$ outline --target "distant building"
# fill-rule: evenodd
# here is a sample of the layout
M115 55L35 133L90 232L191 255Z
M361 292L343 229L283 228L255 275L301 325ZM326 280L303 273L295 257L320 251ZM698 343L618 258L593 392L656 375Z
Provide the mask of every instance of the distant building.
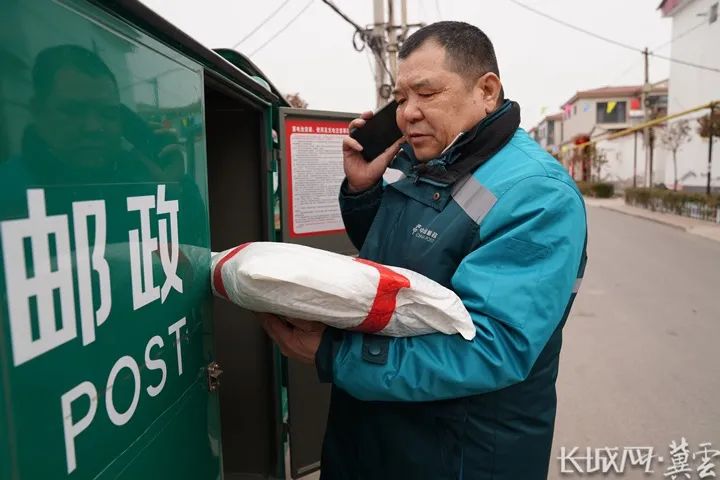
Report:
M635 134L613 140L600 140L594 145L595 153L604 163L601 169L597 170L595 160L588 157L587 153L572 147L607 133L615 133L645 122L645 113L641 103L642 85L632 85L630 86L609 86L578 92L563 104L565 137L565 141L561 148L563 160L575 178L585 180L608 181L624 186L632 185L634 176L638 185L643 185L647 170L646 163L645 147L641 133L636 144ZM647 101L652 119L667 114L667 103L668 81L653 85L648 95ZM655 141L652 151L654 184L665 179L666 154Z
M566 143L572 141L579 136L593 136L605 131L621 130L627 128L644 120L644 114L641 104L642 85L633 85L631 86L608 86L590 90L580 91L563 104L565 136ZM662 82L653 86L649 96L649 102L658 116L667 112L667 104L668 82Z
M558 156L560 146L563 142L564 138L563 113L559 112L543 118L534 130L536 141L546 150L553 155Z
M664 17L672 18L672 30L671 57L689 63L720 69L720 24L718 0L663 0L658 7ZM670 83L668 109L670 114L680 112L716 100L720 100L720 73L671 61L670 70ZM695 119L709 113L705 110L685 118L690 118L693 131L693 136L690 142L682 147L678 154L678 178L684 190L697 191L704 191L707 183L708 139L701 138L697 133L697 123ZM715 146L711 178L714 188L720 187L720 141ZM669 166L666 170L666 184L671 185L673 173Z
M624 185L633 185L633 174L642 186L645 173L645 150L642 133L638 135L636 148L635 135L609 140L599 140L595 146L595 152L591 153L587 150L574 147L605 133L618 132L643 122L646 116L641 106L642 85L627 86L609 86L577 92L561 106L562 112L545 117L535 128L536 141L559 159L577 180L602 180ZM664 81L652 86L648 101L652 117L664 116L667 112L668 81ZM666 155L656 140L653 150L653 174L656 183L664 181L665 173ZM598 169L592 155L599 157L604 164Z
M537 142L539 140L537 132L537 127L532 127L527 131L528 135L532 138Z

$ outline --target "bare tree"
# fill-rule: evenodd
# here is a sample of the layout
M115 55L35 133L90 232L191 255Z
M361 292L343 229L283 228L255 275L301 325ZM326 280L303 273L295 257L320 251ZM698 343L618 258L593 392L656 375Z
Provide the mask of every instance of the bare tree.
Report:
M602 149L593 148L592 156L593 154L592 163L593 167L595 171L595 182L603 182L602 171L605 165L609 163L609 160L607 156L607 152Z
M674 172L674 177L673 190L677 190L678 183L677 160L677 153L684 143L689 142L691 138L690 134L691 130L690 123L686 120L679 120L679 121L669 124L661 135L660 139L663 146L668 150L672 152Z
M290 104L291 107L296 108L305 109L308 107L308 103L302 98L298 92L290 94L287 94L284 96L286 101Z
M602 169L609 162L605 150L598 148L596 143L591 143L582 147L580 160L583 165L583 176L588 178L583 178L583 181L598 182L602 182Z
M712 132L713 137L717 138L720 137L720 104L716 104L712 111L712 115L708 114L698 119L699 126L698 131L699 135L703 138L708 138Z

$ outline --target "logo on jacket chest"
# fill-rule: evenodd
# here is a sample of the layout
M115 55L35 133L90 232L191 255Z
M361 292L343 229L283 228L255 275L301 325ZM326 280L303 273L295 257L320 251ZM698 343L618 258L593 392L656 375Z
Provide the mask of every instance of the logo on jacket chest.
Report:
M438 232L437 232L425 227L421 224L417 224L412 230L411 234L415 237L430 243L434 243L438 236Z

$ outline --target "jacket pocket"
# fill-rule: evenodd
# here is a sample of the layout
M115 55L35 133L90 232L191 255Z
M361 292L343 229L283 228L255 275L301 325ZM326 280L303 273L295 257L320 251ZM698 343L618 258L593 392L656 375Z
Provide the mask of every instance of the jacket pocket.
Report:
M520 256L524 259L528 261L538 260L546 257L549 252L549 248L543 245L541 245L528 241L519 239L515 237L511 237L505 247L511 252Z
M494 318L510 326L521 329L537 309L538 286L543 274L545 263L544 259L550 252L548 247L529 241L513 237L507 240L499 251L499 257L488 297L488 313Z

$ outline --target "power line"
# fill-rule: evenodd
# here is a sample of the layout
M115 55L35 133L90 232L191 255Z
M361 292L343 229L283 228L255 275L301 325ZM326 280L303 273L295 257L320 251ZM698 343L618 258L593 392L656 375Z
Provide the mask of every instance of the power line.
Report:
M680 59L662 55L657 54L653 52L649 52L649 55L675 63L684 65L717 73L720 73L720 68L716 68L698 64Z
M363 43L369 45L371 50L376 58L383 68L383 70L387 73L392 84L395 83L394 77L382 56L381 50L381 46L374 38L369 36L366 31L344 13L330 0L321 0L327 5L348 23L354 27L357 35L359 35ZM359 52L362 48L355 47Z
M348 23L352 25L356 30L356 31L360 32L361 36L364 36L365 34L364 30L336 6L335 6L333 2L329 0L321 0L340 16Z
M395 85L395 80L393 75L386 63L380 52L376 50L377 49L371 46L371 50L373 51L375 57L376 57L383 68L383 70L387 73L390 80L391 84Z
M371 58L372 54L368 51L366 51L366 55L364 55L369 69L372 77L373 79L375 76L375 71L373 67L371 62Z
M642 53L644 50L615 40L598 34L552 16L525 4L517 0L507 0L514 4L556 23L614 45L627 49ZM705 70L720 73L720 69L699 64L650 52L649 55L672 62Z
M248 55L251 57L257 53L276 38L281 34L295 22L312 4L314 0L309 0L307 4L286 24L270 38Z
M270 20L284 7L291 1L289 0L285 0L257 26L236 43L232 48L234 50L262 27Z
M700 27L705 25L707 23L704 21L688 29L673 37L669 40L663 43L652 48L652 50L658 50L663 48L669 45L673 42L685 37L696 30ZM639 66L639 64L637 61L633 61L622 73L615 77L615 79L610 83L614 83L631 71Z
M673 42L678 40L684 37L698 29L700 27L706 25L706 21L704 21L687 30L673 37L668 41L658 46L654 47L654 50L658 50L665 47L665 46L669 45Z
M509 1L522 8L532 12L549 20L593 37L615 45L624 48L640 52L643 51L640 49L623 43L587 30L565 21L561 20L516 0L509 0Z
M694 67L708 70L720 73L720 69L705 66L686 61L679 59L656 54L657 53L650 52L650 55L676 63ZM693 27L673 37L668 41L659 46L654 49L655 50L662 48L673 42L685 37L696 30L702 26L706 25L706 21L704 21L697 24Z

